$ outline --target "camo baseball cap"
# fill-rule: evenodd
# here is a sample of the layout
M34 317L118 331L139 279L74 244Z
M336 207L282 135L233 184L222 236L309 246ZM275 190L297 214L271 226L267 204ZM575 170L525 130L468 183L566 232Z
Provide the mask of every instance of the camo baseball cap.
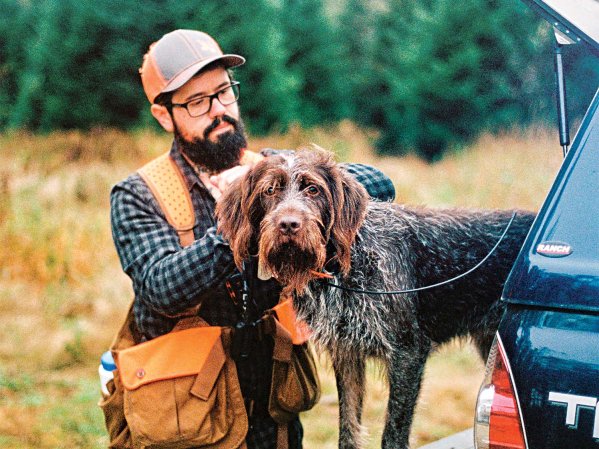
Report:
M226 69L244 64L246 58L233 54L224 54L216 41L209 35L200 31L179 29L166 34L157 41L150 45L148 52L144 56L142 65L139 70L144 90L149 102L153 103L160 94L174 91L191 79L195 74L208 65L216 61L221 61Z

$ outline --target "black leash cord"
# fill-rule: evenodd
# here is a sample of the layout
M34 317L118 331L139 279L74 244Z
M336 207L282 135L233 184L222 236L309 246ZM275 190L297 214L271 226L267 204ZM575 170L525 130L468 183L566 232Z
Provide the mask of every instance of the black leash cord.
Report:
M438 283L416 288L396 291L373 291L356 289L342 286L327 282L326 285L346 291L358 293L371 294L369 295L401 294L417 292L434 288L453 282L470 274L484 264L495 251L504 238L508 231L516 216L516 212L514 212L510 220L499 239L490 251L482 260L469 270L459 275L447 280Z

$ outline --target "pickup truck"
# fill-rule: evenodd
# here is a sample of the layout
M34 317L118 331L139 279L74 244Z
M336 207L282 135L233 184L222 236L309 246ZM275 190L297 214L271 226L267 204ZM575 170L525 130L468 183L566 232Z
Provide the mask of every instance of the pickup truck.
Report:
M486 365L485 377L480 389L474 417L474 428L425 446L421 449L576 449L599 448L599 90L595 95L570 146L566 110L565 86L561 60L562 51L568 51L568 45L586 45L599 58L599 0L523 0L555 27L555 60L560 142L565 156L563 164L513 267L504 287L502 299L507 305Z

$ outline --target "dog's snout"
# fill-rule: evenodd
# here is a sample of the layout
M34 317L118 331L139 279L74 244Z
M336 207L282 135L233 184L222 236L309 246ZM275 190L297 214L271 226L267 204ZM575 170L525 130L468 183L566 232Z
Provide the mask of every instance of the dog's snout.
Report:
M297 233L301 228L301 221L299 217L292 215L285 215L279 219L278 224L278 228L281 233L285 235L289 235Z

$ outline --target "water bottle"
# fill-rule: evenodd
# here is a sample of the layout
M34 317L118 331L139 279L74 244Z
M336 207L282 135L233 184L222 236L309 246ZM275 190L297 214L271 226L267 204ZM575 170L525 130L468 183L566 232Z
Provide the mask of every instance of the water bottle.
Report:
M98 370L100 379L101 389L102 393L106 396L110 394L107 388L107 384L109 380L113 379L113 372L116 368L116 364L110 351L106 351L101 357L100 364Z

